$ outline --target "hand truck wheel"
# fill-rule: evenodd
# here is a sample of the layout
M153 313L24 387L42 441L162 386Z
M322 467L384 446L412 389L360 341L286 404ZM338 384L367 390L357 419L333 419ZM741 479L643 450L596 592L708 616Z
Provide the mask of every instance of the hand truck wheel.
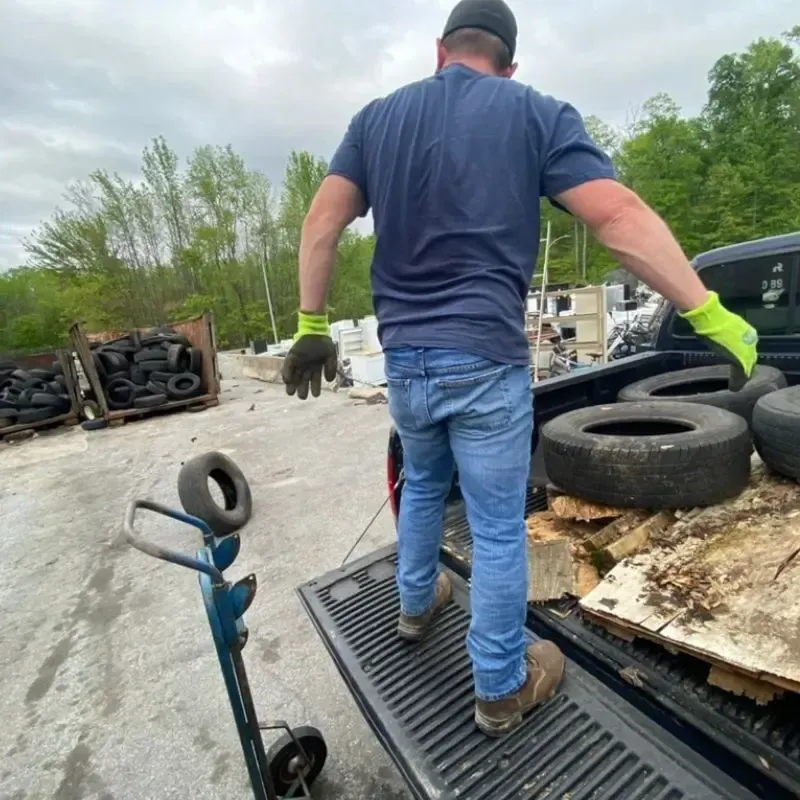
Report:
M291 730L291 734L285 733L269 748L266 758L269 772L278 795L287 798L307 796L306 792L320 774L327 757L327 745L320 731L310 726L301 726Z

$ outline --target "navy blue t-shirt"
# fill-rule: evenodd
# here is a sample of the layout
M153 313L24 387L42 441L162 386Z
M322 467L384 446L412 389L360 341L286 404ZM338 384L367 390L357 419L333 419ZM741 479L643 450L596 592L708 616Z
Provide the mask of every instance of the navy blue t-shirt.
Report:
M453 348L507 364L529 364L529 352L525 329L525 300L536 262L540 235L540 197L552 198L591 179L614 178L615 172L606 154L593 143L577 110L516 81L483 74L461 65L452 65L431 77L406 86L365 106L354 118L330 165L329 173L344 176L359 187L374 218L376 245L371 274L375 310L383 349L407 346Z

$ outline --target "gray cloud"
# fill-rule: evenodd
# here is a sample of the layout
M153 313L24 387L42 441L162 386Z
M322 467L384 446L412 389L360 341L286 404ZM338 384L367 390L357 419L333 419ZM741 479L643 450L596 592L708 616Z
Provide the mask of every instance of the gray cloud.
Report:
M133 176L137 172L142 148L159 134L185 159L198 145L231 143L253 168L260 169L278 184L290 149L305 149L329 157L352 114L371 98L431 72L434 61L434 42L453 0L139 0L135 3L95 0L4 0L0 44L0 269L23 261L19 240L53 212L66 185L99 167ZM797 23L796 0L705 0L701 3L683 0L566 0L554 5L535 0L511 0L519 22L519 78L613 124L621 124L640 103L659 91L668 91L689 113L698 111L705 98L707 72L720 54L743 48L756 37L775 35Z

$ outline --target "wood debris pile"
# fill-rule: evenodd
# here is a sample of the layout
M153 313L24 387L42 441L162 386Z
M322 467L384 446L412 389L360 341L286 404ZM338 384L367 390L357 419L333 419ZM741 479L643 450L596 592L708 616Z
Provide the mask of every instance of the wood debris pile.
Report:
M602 576L621 560L648 547L651 537L674 520L674 515L663 512L653 514L644 511L615 508L592 503L568 495L550 494L548 498L548 511L535 513L529 517L527 523L531 554L532 573L529 600L533 602L543 602L567 595L583 597L593 590L602 580Z
M659 531L652 539L652 547L659 549L659 556L645 570L646 588L641 598L650 605L657 605L666 611L686 609L685 621L707 619L724 606L725 597L749 586L751 574L732 565L729 558L714 558L715 554L724 547L729 548L733 540L740 540L743 548L759 534L784 531L788 520L800 514L800 497L796 482L768 473L760 463L754 469L750 486L737 497L725 503L705 509L696 509L683 513L675 524Z

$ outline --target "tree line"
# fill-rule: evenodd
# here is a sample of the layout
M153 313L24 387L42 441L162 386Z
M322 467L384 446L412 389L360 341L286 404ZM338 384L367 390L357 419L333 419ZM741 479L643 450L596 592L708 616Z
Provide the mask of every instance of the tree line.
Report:
M231 147L199 147L184 165L163 138L157 138L143 151L139 181L99 170L67 188L64 204L24 242L27 263L0 275L0 353L46 350L64 343L69 323L80 318L89 330L122 330L183 319L213 309L220 345L238 347L255 338L286 338L294 329L298 295L297 258L302 221L328 164L308 152L291 152L281 187L274 187L261 172L250 169ZM744 52L723 55L709 71L707 102L697 117L687 117L669 96L661 93L646 102L635 116L618 130L591 116L586 122L596 142L611 154L622 182L634 189L666 219L689 255L736 242L800 229L800 25L780 37L754 41ZM580 283L601 280L615 265L610 257L573 219L543 202L542 215L552 228L550 279ZM371 314L369 271L375 238L349 230L340 243L337 270L329 301L333 319Z

